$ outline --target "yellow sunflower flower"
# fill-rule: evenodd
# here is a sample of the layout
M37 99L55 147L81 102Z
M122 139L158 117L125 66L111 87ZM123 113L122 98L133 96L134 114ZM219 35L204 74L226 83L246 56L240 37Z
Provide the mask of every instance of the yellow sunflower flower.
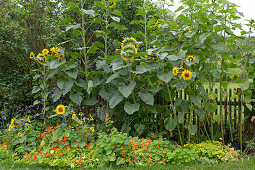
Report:
M92 121L93 120L94 120L91 114L89 114L89 115Z
M35 55L32 51L30 54L30 59L33 59L34 54Z
M76 118L76 114L73 114L72 117L72 119L75 119Z
M93 133L95 131L94 127L90 127L90 129Z
M175 76L177 76L178 72L178 67L174 67L173 70L174 77Z
M164 22L164 19L158 19L156 22L157 27L160 28L159 23L160 21L160 23Z
M42 50L43 54L48 54L49 52L49 50L48 49L44 49Z
M31 122L29 116L28 115L27 119L30 124Z
M65 106L63 105L58 105L56 109L56 113L60 115L63 115L65 112Z
M13 124L11 124L8 129L9 129L10 132L13 128L14 127L16 126Z
M112 5L109 6L109 8L113 8L116 4L116 2L113 2Z
M54 47L49 50L54 53L57 51L55 51L55 47Z
M192 54L192 56L188 56L186 59L186 61L190 62L190 61L194 63L195 63L195 58Z
M19 132L18 135L18 137L22 137L22 133Z
M11 124L14 124L14 122L16 119L17 118L13 118L12 120L11 118Z
M182 72L182 76L184 80L188 80L191 79L192 76L192 72L188 71L190 70L185 70Z
M82 121L78 121L78 124L82 124Z

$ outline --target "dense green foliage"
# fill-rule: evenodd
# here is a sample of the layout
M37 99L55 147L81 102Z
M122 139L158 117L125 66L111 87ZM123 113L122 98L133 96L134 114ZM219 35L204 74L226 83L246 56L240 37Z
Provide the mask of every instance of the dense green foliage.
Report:
M243 16L237 9L237 5L226 0L183 0L182 5L175 12L171 11L172 1L168 4L164 1L157 2L136 0L66 0L44 1L40 0L20 1L0 1L0 94L1 102L0 125L2 141L18 162L30 163L45 163L54 166L72 166L84 164L88 167L126 164L140 166L169 163L174 164L201 162L213 163L219 161L236 161L239 156L236 152L223 144L237 143L237 149L243 150L244 140L250 140L251 147L254 136L255 113L254 108L254 41L251 35L255 27L254 20L248 21L249 31L243 30L242 25L235 22ZM227 87L232 81L239 83L241 89L233 90L233 95L228 94ZM238 110L239 116L237 121L230 110ZM240 37L233 34L236 29L242 30ZM218 92L213 91L217 82L219 85ZM209 85L209 91L205 90L205 83ZM222 143L214 142L221 139ZM223 99L229 98L229 103ZM245 83L248 79L251 84ZM174 141L179 145L173 145ZM244 129L248 132L243 134Z

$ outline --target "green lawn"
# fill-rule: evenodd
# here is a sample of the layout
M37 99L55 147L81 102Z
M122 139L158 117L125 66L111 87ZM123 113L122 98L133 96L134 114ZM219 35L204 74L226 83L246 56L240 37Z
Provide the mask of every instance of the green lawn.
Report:
M207 165L197 164L188 166L186 165L166 165L158 166L146 167L142 167L136 168L138 167L114 168L109 167L99 168L96 169L100 169L109 169L107 170L114 169L128 170L132 169L151 170L161 169L178 170L191 170L189 169L196 170L209 170L207 169L214 170L230 170L234 169L243 170L254 170L255 168L255 158L251 158L245 160L234 163L223 163L219 164ZM57 168L51 167L47 165L39 165L41 164L35 165L28 165L15 162L8 160L9 161L4 161L0 163L0 170L4 170L8 169L15 170L26 170L31 169L42 170L46 170L61 169ZM85 169L83 168L74 168L77 169ZM68 169L70 168L60 168L62 169Z
M227 87L227 89L232 88L230 89L234 89L238 87L244 88L248 88L249 84L253 82L253 80L251 79L247 79L249 80L245 80L244 83L245 84L240 83L230 82ZM214 87L212 88L217 89L215 88L219 89L220 85L219 81L218 83L217 81L215 84L214 82ZM209 83L204 83L204 85L203 85L205 89L208 89L209 87Z

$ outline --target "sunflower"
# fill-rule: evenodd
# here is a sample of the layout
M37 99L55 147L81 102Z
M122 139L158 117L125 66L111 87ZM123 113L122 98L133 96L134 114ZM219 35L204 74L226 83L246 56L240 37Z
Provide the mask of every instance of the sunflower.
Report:
M192 72L188 71L190 70L185 70L182 72L182 76L184 80L188 80L191 79L192 76Z
M94 127L90 127L90 129L93 133L95 131Z
M19 132L18 135L18 137L22 137L22 133Z
M34 53L32 51L30 54L30 59L33 59Z
M37 60L39 64L42 64L42 60L44 63L47 61L47 58L45 54L43 53L39 53L36 57ZM44 57L44 62L43 60Z
M94 120L91 114L91 112L89 115L92 121L93 120Z
M13 118L12 120L11 118L11 124L14 124L14 122L16 119L17 118Z
M186 61L190 62L190 61L194 63L195 63L195 58L192 54L192 56L188 56L186 59Z
M49 50L54 53L57 51L55 51L55 47L54 47Z
M65 112L65 106L63 105L58 105L56 109L56 113L60 115L63 115Z
M78 124L82 124L82 121L78 121Z
M31 122L29 116L28 117L27 119L30 124Z
M75 119L76 118L76 114L73 114L72 117L72 119Z
M173 73L176 77L178 73L178 68L176 67L174 67L173 69Z
M13 124L12 123L9 127L9 131L11 131L13 128L14 127L16 126Z
M160 28L159 23L160 21L160 23L164 22L164 19L158 19L156 22L157 27Z
M42 50L43 54L48 54L49 52L49 50L48 49L44 49Z
M112 2L114 3L108 7L110 8L113 8L116 4L116 2Z

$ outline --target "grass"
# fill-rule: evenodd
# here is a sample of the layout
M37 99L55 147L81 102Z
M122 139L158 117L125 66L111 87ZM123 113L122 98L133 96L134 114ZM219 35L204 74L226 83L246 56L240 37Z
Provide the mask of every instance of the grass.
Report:
M240 87L246 88L250 85L249 84L253 82L253 80L251 79L247 79L249 80L245 80L244 83L245 84L240 83L230 82L229 83L227 86L227 89L231 89L229 88L234 89ZM220 85L220 84L219 82L215 82L214 85L214 87L212 88L217 89L215 88L219 89ZM209 87L209 83L205 83L203 84L205 89L208 89Z
M226 163L214 164L205 164L185 165L164 165L160 166L144 167L131 167L117 168L119 167L113 168L109 167L97 168L98 169L109 169L107 170L113 169L130 170L130 169L151 170L155 170L155 169L159 170L163 169L176 170L191 170L189 169L196 170L209 170L207 169L214 170L229 170L233 169L244 170L254 170L255 168L255 158L250 158L248 159L242 160L238 162L231 163L231 162ZM0 170L12 169L13 170L25 170L30 169L43 170L47 170L60 169L60 168L52 167L48 165L37 164L35 165L28 165L12 161L13 160L5 160L7 161L0 162ZM85 169L83 168L74 168L77 169ZM68 168L61 168L62 169L70 169Z

